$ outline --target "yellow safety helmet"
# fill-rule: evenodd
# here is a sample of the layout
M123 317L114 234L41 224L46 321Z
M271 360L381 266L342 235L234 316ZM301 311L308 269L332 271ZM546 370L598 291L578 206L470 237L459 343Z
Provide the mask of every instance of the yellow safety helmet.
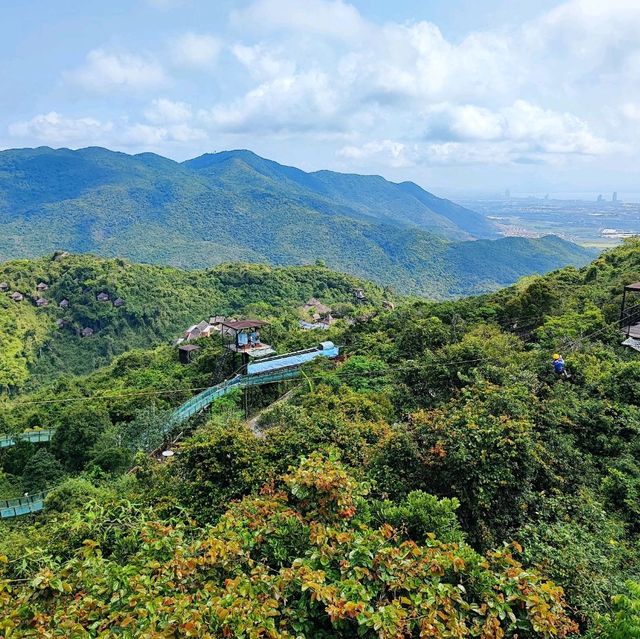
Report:
M553 359L556 360L560 359L562 357L557 353L553 355Z

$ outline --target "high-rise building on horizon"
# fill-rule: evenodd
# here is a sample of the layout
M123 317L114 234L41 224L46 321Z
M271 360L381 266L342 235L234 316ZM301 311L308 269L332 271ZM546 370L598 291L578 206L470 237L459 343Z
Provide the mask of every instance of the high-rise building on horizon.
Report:
M612 198L612 202L617 202L618 200L618 196L617 192L613 192Z

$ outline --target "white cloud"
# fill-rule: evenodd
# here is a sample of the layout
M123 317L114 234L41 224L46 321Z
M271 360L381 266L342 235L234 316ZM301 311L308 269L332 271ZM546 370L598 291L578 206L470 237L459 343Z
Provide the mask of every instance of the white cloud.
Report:
M361 16L355 7L341 0L306 0L302 3L298 0L257 0L244 9L233 13L232 20L243 31L247 29L262 32L274 30L284 30L326 36L351 41L362 37L369 29L369 25Z
M193 33L184 34L174 41L172 48L175 61L181 65L193 67L205 67L214 63L218 57L222 47L220 40L212 35Z
M183 122L166 122L161 125L120 122L116 125L112 120L104 122L92 117L72 118L63 116L56 112L37 115L29 120L13 123L8 128L9 137L30 144L65 145L73 148L95 145L135 149L159 148L164 145L178 145L206 140L208 136L206 131Z
M166 126L156 126L138 123L130 126L126 128L123 142L130 146L136 146L144 148L156 147L168 143L183 143L201 141L207 139L207 134L204 130L192 127L186 124L178 124Z
M629 121L637 123L640 122L640 103L625 103L620 107L619 111L619 115Z
M276 78L282 76L290 76L294 74L296 70L296 62L286 55L284 51L275 51L270 49L263 44L259 44L252 46L237 44L232 47L232 53L243 65L252 76L259 79L267 79Z
M17 122L10 125L8 129L10 136L27 142L31 144L37 143L87 146L91 145L104 144L109 138L114 129L113 122L103 122L92 117L74 118L65 117L54 111L48 113L37 115L29 120Z
M341 62L340 69L344 78L350 80L352 84L363 96L383 101L412 100L431 100L461 98L494 98L509 91L517 74L508 55L508 41L501 37L478 34L470 36L457 45L447 42L437 26L428 22L420 22L405 25L389 24L382 27L363 45L346 53Z
M386 165L398 168L410 166L415 163L416 155L416 148L408 146L402 143L392 140L386 139L384 140L368 142L360 146L351 145L343 147L337 154L341 158L360 163L364 161L379 164Z
M591 132L587 123L574 115L545 109L523 100L517 100L512 105L495 112L470 105L440 104L426 110L425 115L427 126L425 140L419 143L384 140L343 147L338 153L338 157L356 162L384 163L392 167L400 167L423 163L438 164L488 164L497 165L531 163L544 164L558 164L573 156L592 157L625 150L622 144L613 144Z
M157 62L129 53L109 53L102 49L94 49L88 53L85 65L67 74L68 78L86 89L97 92L105 93L115 90L144 90L158 87L166 83L166 77L163 69Z
M468 104L460 105L446 103L432 106L427 109L425 113L427 137L438 140L459 141L471 140L475 141L482 140L494 140L504 138L508 125L503 116L488 109Z
M520 98L511 105L495 112L488 109L469 105L442 104L429 108L426 113L427 129L426 133L428 138L450 142L458 142L501 141L527 145L531 150L537 152L594 155L606 153L612 150L610 145L603 139L592 133L587 122L570 113L557 112L534 105Z
M627 150L614 125L604 126L601 115L592 111L583 115L578 95L592 88L584 85L584 69L597 63L601 73L594 82L608 82L617 72L630 80L640 76L640 42L635 42L635 35L640 29L640 2L613 0L605 6L593 0L573 0L511 32L473 32L458 42L448 40L437 26L427 21L377 24L365 20L352 5L333 0L312 0L310 5L289 0L257 0L233 16L237 23L259 32L263 40L256 44L238 44L231 50L258 83L241 98L207 110L210 124L218 129L257 134L290 132L316 134L320 131L354 138L337 156L354 164L386 161L391 167L414 162L483 162L503 164L527 162L555 163L568 156L594 157ZM545 54L561 56L559 60L546 59L544 67L537 62L541 41L546 42ZM589 50L591 38L597 40L597 54L591 59L582 50ZM621 37L626 43L620 52L617 48ZM625 14L630 14L632 27L625 23Z
M264 83L249 92L240 99L228 104L219 105L208 111L204 111L200 114L203 119L221 130L233 132L253 131L270 132L284 132L332 129L336 127L339 100L327 74L319 71L311 71L303 74L286 75Z
M319 131L344 134L355 127L371 128L388 124L393 119L415 120L415 116L428 102L458 99L472 100L508 94L511 84L507 79L511 65L506 38L483 34L471 35L456 46L448 42L436 26L428 22L376 25L364 20L353 6L334 0L313 0L309 3L299 3L288 0L258 0L234 15L237 22L257 28L268 38L256 44L237 44L231 49L235 56L258 83L241 98L217 105L208 110L210 122L222 129L257 133Z
M503 109L502 113L507 125L506 138L518 142L525 142L532 146L532 150L539 150L545 153L596 155L600 155L614 150L612 145L602 138L595 135L590 129L586 121L571 113L565 112L561 113L539 107L522 100L518 100L510 107Z
M192 109L186 102L174 101L164 98L159 98L152 101L151 105L145 112L145 117L151 122L156 124L171 123L182 123L192 118Z

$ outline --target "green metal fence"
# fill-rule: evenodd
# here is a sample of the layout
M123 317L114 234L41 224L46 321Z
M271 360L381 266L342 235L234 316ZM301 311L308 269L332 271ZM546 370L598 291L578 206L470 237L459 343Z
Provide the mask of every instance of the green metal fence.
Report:
M273 372L255 375L239 375L206 390L190 399L173 412L167 423L165 430L167 432L207 408L216 400L237 388L243 388L289 380L299 377L301 373L297 367ZM44 507L45 492L32 495L10 500L0 500L0 518L9 518L41 511ZM15 435L0 436L0 448L14 445L19 440L34 442L45 442L50 441L55 429L28 431Z
M22 515L39 512L44 509L44 499L47 494L43 492L14 499L4 500L0 500L0 518L10 518Z
M41 429L39 430L33 430L11 435L0 435L0 448L3 448L13 446L19 441L26 441L34 443L49 442L54 434L55 429Z

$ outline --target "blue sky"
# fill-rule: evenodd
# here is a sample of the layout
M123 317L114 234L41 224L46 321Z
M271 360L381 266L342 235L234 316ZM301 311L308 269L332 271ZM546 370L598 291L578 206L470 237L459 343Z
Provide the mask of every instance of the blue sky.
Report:
M179 160L216 150L247 147L266 157L310 170L324 168L363 173L378 173L396 181L411 179L431 190L451 195L498 191L526 192L637 191L640 127L640 4L637 0L535 0L369 0L145 0L0 2L0 148L43 145L77 147L99 145L131 153L153 151Z

